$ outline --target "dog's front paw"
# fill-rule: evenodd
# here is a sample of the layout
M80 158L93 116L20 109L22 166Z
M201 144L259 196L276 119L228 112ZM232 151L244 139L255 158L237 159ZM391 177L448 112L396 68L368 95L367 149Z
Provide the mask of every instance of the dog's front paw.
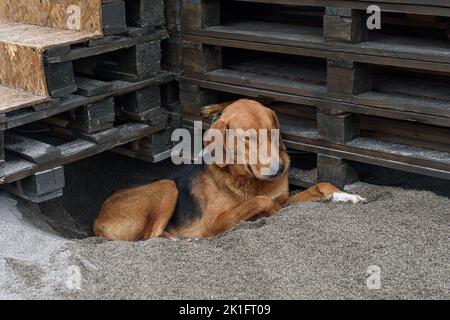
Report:
M351 203L353 204L364 203L368 200L358 195L349 194L344 192L335 192L330 199L331 202L338 203Z

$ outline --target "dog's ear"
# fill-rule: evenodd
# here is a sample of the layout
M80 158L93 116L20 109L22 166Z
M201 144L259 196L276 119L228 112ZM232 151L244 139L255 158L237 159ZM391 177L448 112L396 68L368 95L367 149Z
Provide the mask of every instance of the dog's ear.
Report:
M267 108L269 111L271 115L273 123L273 129L275 129L280 130L281 126L278 117L274 111L268 108ZM280 139L279 146L280 144L280 149L286 151L287 149L286 145L285 145L280 132Z
M226 137L226 132L228 128L229 128L228 123L223 120L219 120L212 125L211 128L217 130L221 133L223 141L223 154L225 159L222 160L224 160L222 164L217 164L218 166L222 168L226 166L226 151L227 153L226 144L227 146ZM210 145L213 141L205 141L205 148ZM214 153L213 156L215 156Z
M280 123L278 117L274 111L268 108L267 109L269 112L272 118L273 125L273 129L280 129Z

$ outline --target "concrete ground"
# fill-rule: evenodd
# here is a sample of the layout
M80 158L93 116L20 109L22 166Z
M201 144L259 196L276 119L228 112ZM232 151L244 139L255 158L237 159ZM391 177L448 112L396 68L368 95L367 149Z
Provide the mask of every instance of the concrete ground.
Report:
M161 239L135 243L111 242L89 237L94 219L103 200L115 189L149 182L167 176L174 168L168 163L152 165L110 154L109 153L66 167L67 186L64 197L38 206L0 192L0 298L89 299L122 299L126 298L149 299L359 299L450 299L450 182L390 172L387 181L380 180L375 173L369 173L364 180L378 185L358 184L350 191L368 198L368 204L354 205L319 203L307 203L290 206L274 217L250 223L243 223L234 230L220 237L190 242L173 242Z

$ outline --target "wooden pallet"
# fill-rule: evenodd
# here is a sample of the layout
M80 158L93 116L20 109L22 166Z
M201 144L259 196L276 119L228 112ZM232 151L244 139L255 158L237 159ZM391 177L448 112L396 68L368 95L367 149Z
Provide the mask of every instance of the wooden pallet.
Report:
M391 168L450 180L450 143L448 139L450 128L440 127L401 120L393 120L385 118L363 115L356 116L348 113L331 115L323 112L320 107L308 105L299 105L295 97L284 94L272 94L268 91L246 87L186 78L182 80L180 96L183 113L183 126L192 127L194 121L203 121L205 130L211 121L202 118L198 107L213 103L218 103L243 97L268 99L277 102L289 103L289 105L277 108L274 102L269 106L278 112L282 126L282 133L288 147L297 150L318 154L317 181L330 181L342 187L356 180L357 176L354 170L348 161L353 161Z
M167 35L164 29L164 6L161 0L102 0L84 1L74 0L14 1L6 0L0 7L0 93L3 98L0 104L0 113L15 110L48 101L52 97L61 97L76 91L73 74L79 72L99 73L103 78L138 81L153 75L160 67L160 43ZM83 61L81 68L75 63L89 58L89 62ZM68 25L73 22L77 22L77 27L73 28ZM81 17L79 22L76 17L79 12ZM152 62L147 57L153 57Z
M291 103L294 110L302 110L306 107L315 109L315 117L306 121L285 121L283 130L288 144L295 149L316 153L318 157L317 180L327 180L341 186L356 180L357 176L349 160L362 162L445 178L449 178L447 161L450 142L446 138L450 125L450 76L449 44L450 4L444 1L326 1L256 1L185 0L183 4L183 68L188 81L181 85L182 111L187 118L198 118L202 106L227 99L223 94L269 99ZM369 30L366 25L367 6L376 3L382 8L382 30Z
M354 62L393 66L425 70L450 71L447 36L441 39L426 39L419 36L408 36L392 32L387 23L383 25L386 30L368 32L365 22L366 15L356 9L368 6L358 1L312 1L317 6L323 6L312 12L310 10L300 11L297 16L292 17L292 12L296 9L286 8L278 16L276 12L266 9L259 18L252 7L247 11L234 9L229 19L221 17L221 1L202 0L194 2L184 1L184 18L183 22L185 38L188 47L197 44L214 45L288 54L316 57L333 60L346 60ZM397 19L392 22L396 29L406 28L405 34L410 34L413 27L400 25L410 20ZM436 31L443 24L448 28L449 22L447 18L443 23L436 22ZM437 16L445 16L446 11L441 8L433 14ZM431 21L423 21L420 31L430 25ZM308 5L308 1L302 1L299 5ZM240 1L231 1L228 3L240 3ZM343 7L335 7L340 2ZM283 1L274 1L273 3L283 3ZM402 5L406 8L415 6ZM267 6L259 4L263 9ZM265 1L250 1L256 3ZM348 9L348 5L355 6ZM304 21L303 24L295 20Z
M0 182L1 188L23 198L37 202L45 201L61 195L60 183L56 179L54 190L47 186L44 192L35 186L43 179L48 186L54 168L136 141L142 140L166 129L168 122L167 112L162 103L168 101L167 96L162 98L145 92L160 94L160 86L166 94L171 83L175 79L175 75L168 73L160 73L157 77L139 82L112 81L108 82L82 78L82 86L78 93L53 101L54 104L8 114L3 119L4 130L0 130ZM55 142L48 137L66 138L68 142ZM24 191L23 185L34 185Z
M177 77L173 73L159 72L155 77L136 82L131 82L119 80L107 81L103 81L87 78L76 77L79 84L79 88L77 92L61 98L54 99L49 102L14 111L9 112L0 116L0 132L18 127L62 113L90 104L94 104L103 100L109 97L119 96L129 94L148 87L157 86L172 81Z
M182 34L181 36L182 24L181 7L182 3L181 0L165 0L166 29L169 33L170 37L162 42L163 56L162 64L165 70L181 73L182 69Z
M14 149L17 145L16 153L9 156L4 166L3 175L0 179L1 184L10 184L22 180L26 178L55 168L61 166L110 150L120 145L149 136L165 128L167 124L163 123L153 126L141 123L128 123L91 135L86 135L79 137L73 132L73 139L66 143L54 145L34 139L26 139L17 135L12 135L12 141L8 148ZM22 151L19 148L21 142L27 145L27 149ZM37 153L33 153L28 144L36 145L36 149ZM65 131L66 135L71 131ZM37 161L38 157L41 161Z
M21 63L27 63L28 60L9 60L8 56L1 56L6 59L2 65L6 67L5 72L2 77L6 82L14 86L10 88L0 86L0 92L3 98L0 104L0 113L7 113L31 106L41 104L55 98L63 97L77 91L76 75L85 75L100 79L111 79L116 80L139 81L155 76L160 67L161 56L160 43L166 36L166 31L143 29L130 29L127 34L120 36L112 36L75 44L65 44L55 47L46 47L44 52L37 51L32 56L43 63L33 64L33 68L21 67ZM33 77L28 76L30 72L34 73ZM5 73L10 70L9 74Z
M46 51L44 55L46 77L50 95L54 97L60 97L76 91L76 74L94 77L104 80L140 81L154 76L160 69L161 54L160 43L166 36L165 31L157 31L138 29L130 29L126 36L110 36L97 41L91 41L87 43L68 46Z
M179 98L178 81L173 81L161 86L161 104L163 112L159 115L168 120L168 125L166 129L160 132L130 144L115 148L114 151L120 154L146 161L151 163L155 163L163 161L167 159L171 156L171 151L174 146L171 139L173 131L181 127L181 108ZM137 107L137 104L133 102L131 106L135 111ZM135 101L134 97L130 101Z

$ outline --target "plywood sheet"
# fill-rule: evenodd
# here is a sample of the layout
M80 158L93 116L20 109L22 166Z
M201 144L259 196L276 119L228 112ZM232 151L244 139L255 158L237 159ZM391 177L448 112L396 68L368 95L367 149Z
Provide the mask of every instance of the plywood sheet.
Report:
M7 22L12 22L37 25L83 32L102 35L102 0L0 0L0 21Z
M29 93L24 91L12 89L4 86L0 85L0 114L1 114L17 110L26 107L36 105L40 103L43 103L49 100L49 98L35 95Z
M48 96L48 93L43 62L43 55L41 51L35 48L0 42L0 85L6 86L15 89L25 90L34 95Z
M46 81L43 59L43 54L46 49L53 47L63 46L87 40L97 36L85 33L39 26L13 23L0 23L0 84L15 89L24 90L35 95L48 96L48 91Z
M77 32L66 30L25 24L13 23L0 23L0 42L17 44L23 46L30 46L43 49L71 44L84 41L89 39L98 38L99 36L91 33Z

